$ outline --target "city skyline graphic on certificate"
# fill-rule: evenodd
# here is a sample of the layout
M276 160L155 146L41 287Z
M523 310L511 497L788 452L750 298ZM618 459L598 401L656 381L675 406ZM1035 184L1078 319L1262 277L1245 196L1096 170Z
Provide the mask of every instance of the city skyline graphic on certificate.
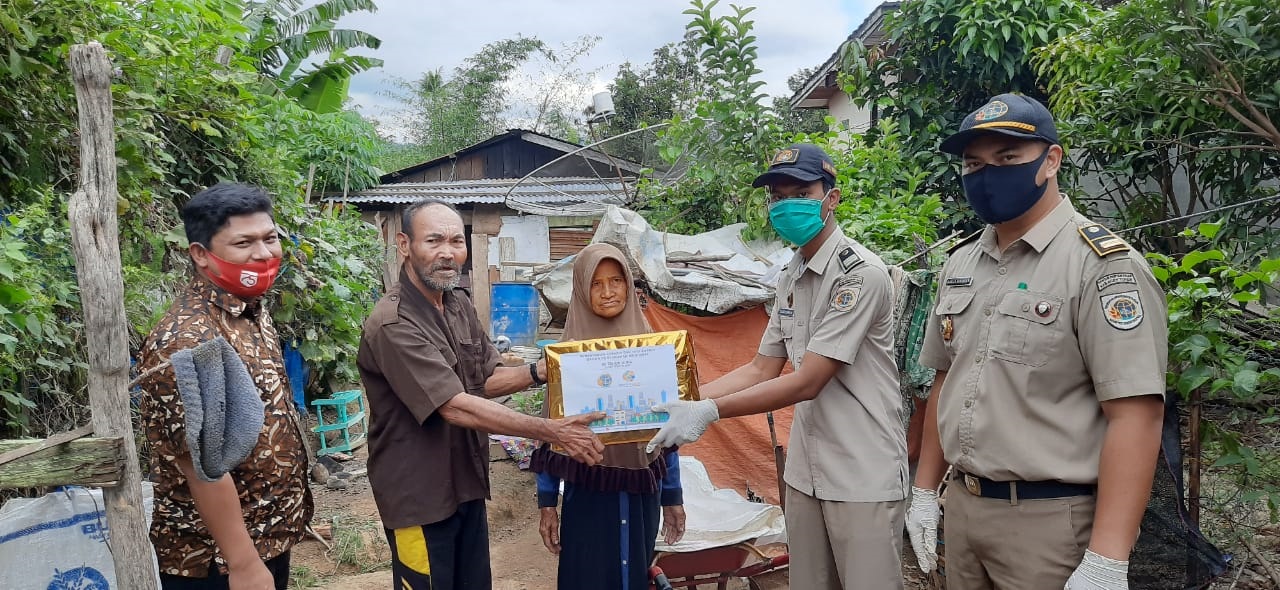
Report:
M601 411L607 412L606 418L590 423L590 427L596 432L607 432L619 430L629 430L635 427L659 427L669 419L669 414L652 412L652 407L667 402L668 392L662 389L656 397L650 397L644 393L623 395L616 398L611 393L605 397L597 397L595 406L585 406L575 413L580 414Z
M566 415L599 412L606 412L605 417L590 424L591 430L597 434L659 428L670 419L668 414L652 412L653 407L678 398L679 388L675 360L675 348L670 345L654 346L564 354L560 358L562 381L563 406Z

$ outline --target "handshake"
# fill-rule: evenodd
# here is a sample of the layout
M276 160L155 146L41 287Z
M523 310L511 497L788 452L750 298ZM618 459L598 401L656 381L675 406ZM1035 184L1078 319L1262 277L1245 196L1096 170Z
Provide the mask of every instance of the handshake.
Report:
M652 411L670 414L668 420L646 446L646 453L657 449L678 446L696 441L704 434L708 426L719 419L719 412L714 400L702 400L697 402L677 401L655 406ZM593 412L551 421L551 435L546 439L562 448L565 454L578 461L596 466L602 459L604 447L590 427L591 423L606 417L605 412Z

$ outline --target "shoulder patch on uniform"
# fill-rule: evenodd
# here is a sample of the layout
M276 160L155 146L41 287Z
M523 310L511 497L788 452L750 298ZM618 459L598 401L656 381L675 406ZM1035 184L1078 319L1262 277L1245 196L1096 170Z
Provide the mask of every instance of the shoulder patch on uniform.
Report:
M1140 325L1144 316L1138 290L1136 290L1101 296L1100 300L1106 321L1114 328L1125 331L1134 329Z
M946 252L950 254L967 244L978 238L982 233L982 231L978 231L960 239L949 247L947 248Z
M833 291L830 304L832 310L840 312L846 312L852 310L857 304L861 289L861 286L855 286L852 284L843 284L837 286Z
M1098 223L1092 223L1078 228L1079 233L1099 257L1104 257L1114 253L1127 251L1131 248L1126 242Z
M847 273L855 268L864 262L863 258L850 246L846 246L837 254L842 270Z
M1126 272L1118 272L1105 275L1097 279L1096 283L1098 291L1102 291L1114 285L1127 284L1138 285L1134 273Z

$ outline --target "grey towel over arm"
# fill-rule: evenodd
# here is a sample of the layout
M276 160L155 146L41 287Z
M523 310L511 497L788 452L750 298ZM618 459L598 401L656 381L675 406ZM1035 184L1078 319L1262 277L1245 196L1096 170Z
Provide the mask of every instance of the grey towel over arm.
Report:
M216 481L246 459L255 447L264 424L264 403L257 388L244 363L230 344L222 336L176 353L170 358L185 413L186 438L197 477L205 481Z

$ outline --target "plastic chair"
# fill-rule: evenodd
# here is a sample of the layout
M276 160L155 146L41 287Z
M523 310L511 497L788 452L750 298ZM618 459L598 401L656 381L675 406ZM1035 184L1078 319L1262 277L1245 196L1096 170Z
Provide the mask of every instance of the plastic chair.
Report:
M330 398L313 400L312 404L315 408L318 424L312 430L319 435L321 447L317 454L322 456L342 452L349 452L363 444L367 436L367 420L361 390L349 390L335 393ZM330 445L326 432L340 431L342 443ZM336 413L335 419L326 424L324 408L329 408ZM352 403L357 410L353 414L350 410ZM360 426L353 434L352 427Z

